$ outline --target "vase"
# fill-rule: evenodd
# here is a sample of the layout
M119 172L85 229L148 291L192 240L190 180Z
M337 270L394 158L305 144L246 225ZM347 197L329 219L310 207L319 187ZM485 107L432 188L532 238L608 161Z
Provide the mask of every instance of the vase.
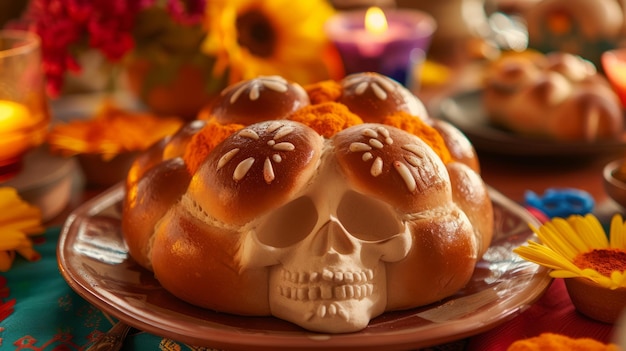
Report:
M181 64L173 75L167 79L153 79L159 73L159 69L146 60L134 60L127 65L126 74L128 90L137 97L142 104L152 113L164 116L176 116L185 120L192 120L197 118L199 112L216 98L225 84L211 77L209 72L205 69L190 63Z
M597 321L612 324L616 322L621 315L622 311L626 311L626 288L609 289L601 286L586 278L568 278L564 281L571 300L577 311L586 316Z
M100 154L80 154L76 156L83 175L85 182L88 187L99 188L105 188L125 180L129 170L132 164L139 153L137 152L126 152L115 156L109 160L104 160Z

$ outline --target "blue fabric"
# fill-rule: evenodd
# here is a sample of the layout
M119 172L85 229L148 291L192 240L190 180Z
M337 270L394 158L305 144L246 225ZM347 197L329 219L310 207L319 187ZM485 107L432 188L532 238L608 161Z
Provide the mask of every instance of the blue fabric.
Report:
M41 259L32 263L18 257L9 271L0 274L0 300L5 303L15 300L15 304L12 311L5 320L0 321L0 350L36 350L40 351L75 350L84 350L116 322L113 318L103 313L72 290L60 274L56 257L56 249L60 228L49 228L43 236L36 238L35 248L41 255ZM126 340L123 350L198 350L204 348L196 348L133 329Z

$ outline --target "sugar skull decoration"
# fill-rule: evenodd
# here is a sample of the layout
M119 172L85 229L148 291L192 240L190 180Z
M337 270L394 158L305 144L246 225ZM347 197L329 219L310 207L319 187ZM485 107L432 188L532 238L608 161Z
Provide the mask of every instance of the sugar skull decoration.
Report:
M491 204L485 185L474 167L459 160L467 150L450 152L453 156L445 161L423 138L396 127L376 122L364 122L346 128L327 139L310 126L290 120L288 114L274 119L262 118L242 127L212 149L197 169L190 170L184 158L172 152L168 145L177 145L181 155L202 126L187 127L138 158L129 178L124 206L123 231L132 257L140 264L153 272L164 288L180 298L200 307L241 315L271 315L296 324L308 330L329 333L353 332L366 328L371 319L387 311L417 307L450 296L464 286L472 275L476 262L489 245L493 224ZM222 97L231 103L268 104L262 97L267 92L288 91L294 83L274 84L285 81L278 77L260 77L227 91ZM354 85L355 79L362 77L361 96L368 89L379 89L366 99L400 96L392 90L405 88L385 77L372 74L350 76L344 90ZM444 138L463 136L447 127L437 126ZM420 102L404 103L412 96L405 94L398 108L422 107ZM466 143L452 140L446 144L461 150ZM221 109L221 118L229 114Z

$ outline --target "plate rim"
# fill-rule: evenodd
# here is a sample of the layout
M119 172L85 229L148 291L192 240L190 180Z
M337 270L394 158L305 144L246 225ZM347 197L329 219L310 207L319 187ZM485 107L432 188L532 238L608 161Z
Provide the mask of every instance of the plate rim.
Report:
M155 317L147 318L132 311L138 307L120 309L120 306L113 306L108 303L105 296L96 293L78 280L75 273L65 265L68 261L65 254L66 244L70 237L72 228L85 220L84 214L98 213L102 208L107 208L122 200L125 191L123 182L112 187L81 205L70 214L62 228L57 245L57 264L62 276L71 288L90 303L112 315L119 320L136 328L160 336L198 346L219 347L238 350L252 347L256 350L263 349L290 349L294 348L316 350L329 347L344 349L374 350L384 346L388 349L402 349L406 347L428 347L458 340L486 331L513 318L536 302L545 292L552 282L547 269L539 265L533 279L535 284L529 284L530 293L508 297L508 308L485 319L485 314L496 307L494 305L487 310L464 319L458 319L444 322L455 330L454 334L438 332L426 339L416 339L413 327L380 334L367 333L367 329L355 333L335 334L316 333L304 330L295 335L289 333L281 334L260 332L253 334L244 334L229 325L227 329L220 329L207 326L196 326L204 331L204 337L200 338L182 330L178 331L166 328L154 327ZM494 189L488 186L489 193L493 200L498 202L524 219L537 225L538 221L522 207ZM475 324L479 327L467 327Z

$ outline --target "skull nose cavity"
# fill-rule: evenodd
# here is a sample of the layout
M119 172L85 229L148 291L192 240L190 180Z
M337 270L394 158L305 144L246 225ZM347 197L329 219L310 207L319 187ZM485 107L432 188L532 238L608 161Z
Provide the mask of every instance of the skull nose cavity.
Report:
M311 246L314 253L321 255L331 253L335 253L345 255L355 252L357 249L357 245L350 239L350 235L337 219L331 216L330 220L324 224L317 234L317 236Z
M320 272L294 272L283 269L281 272L282 281L278 288L280 295L293 300L305 301L328 300L345 300L354 299L359 300L371 296L373 292L373 286L374 272L370 269L359 271L348 272L332 271L328 269L324 269Z

